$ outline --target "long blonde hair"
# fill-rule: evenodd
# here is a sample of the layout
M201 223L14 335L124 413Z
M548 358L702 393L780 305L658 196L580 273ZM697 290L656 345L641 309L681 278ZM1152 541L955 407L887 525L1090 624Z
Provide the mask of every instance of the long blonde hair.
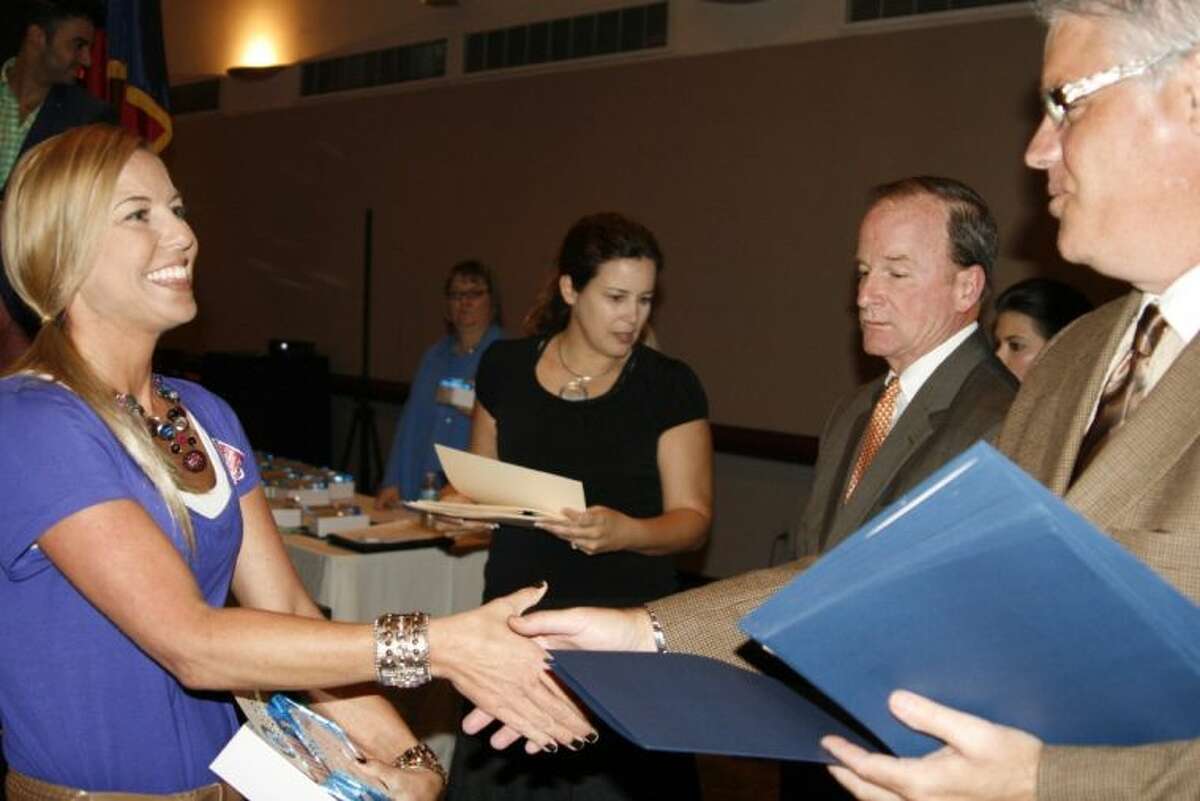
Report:
M6 273L15 291L43 322L28 351L8 370L46 376L72 390L97 414L156 487L191 550L195 545L193 527L181 493L181 477L178 469L154 443L144 422L115 402L115 391L94 372L70 339L66 310L93 266L107 224L118 178L133 154L145 146L137 137L111 125L88 125L60 134L32 148L21 160L8 181L0 232Z

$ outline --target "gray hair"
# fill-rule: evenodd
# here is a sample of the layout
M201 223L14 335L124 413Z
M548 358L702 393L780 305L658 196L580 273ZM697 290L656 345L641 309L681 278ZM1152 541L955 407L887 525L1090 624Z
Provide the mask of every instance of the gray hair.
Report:
M1117 25L1119 42L1132 58L1150 58L1167 55L1184 55L1200 45L1200 4L1193 0L1035 0L1037 13L1048 24L1053 24L1066 15L1101 17L1110 20Z

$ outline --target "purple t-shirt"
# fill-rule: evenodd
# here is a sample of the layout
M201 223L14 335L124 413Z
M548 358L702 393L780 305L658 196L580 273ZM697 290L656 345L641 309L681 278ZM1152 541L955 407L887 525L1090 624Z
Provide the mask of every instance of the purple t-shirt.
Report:
M0 379L0 617L0 717L5 755L12 769L43 780L92 791L174 793L217 781L207 766L238 727L229 694L189 691L131 641L77 591L35 545L46 530L70 514L106 501L129 498L144 508L187 562L206 601L215 608L225 604L243 535L239 498L260 483L252 452L234 412L221 400L194 383L166 378L211 440L217 455L215 466L229 478L229 499L213 520L192 511L196 548L190 553L156 489L95 413L68 389L28 375ZM97 532L116 541L122 531Z

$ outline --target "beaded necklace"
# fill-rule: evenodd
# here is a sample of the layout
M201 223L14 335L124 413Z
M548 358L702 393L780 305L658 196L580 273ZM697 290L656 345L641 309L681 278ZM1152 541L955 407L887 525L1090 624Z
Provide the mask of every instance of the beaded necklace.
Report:
M191 473L201 473L207 468L208 460L203 451L199 449L194 433L189 433L190 425L178 392L166 386L157 374L153 379L154 391L171 405L166 414L165 419L147 415L138 401L131 394L121 393L116 394L116 401L131 414L140 418L145 422L152 437L169 444L169 451L180 458L183 468Z

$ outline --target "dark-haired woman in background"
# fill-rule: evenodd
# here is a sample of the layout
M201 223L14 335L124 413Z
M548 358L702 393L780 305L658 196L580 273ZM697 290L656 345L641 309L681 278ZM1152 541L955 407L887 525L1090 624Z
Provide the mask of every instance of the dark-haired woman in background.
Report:
M996 355L1020 381L1037 356L1053 336L1070 322L1092 309L1091 303L1076 289L1058 281L1042 278L1033 278L1014 284L1002 292L995 301L996 316L993 328Z
M493 344L478 369L471 446L476 453L583 481L589 508L563 511L567 522L534 530L502 526L495 534L485 574L485 599L545 579L550 585L542 607L637 605L677 589L673 554L701 547L710 527L712 452L705 393L691 368L638 343L651 309L662 255L651 231L615 213L584 217L571 228L562 244L554 286L532 318L537 336ZM479 738L459 737L450 789L450 799L685 799L699 797L694 762L690 757L646 753L607 731L595 745L553 757L491 751Z

